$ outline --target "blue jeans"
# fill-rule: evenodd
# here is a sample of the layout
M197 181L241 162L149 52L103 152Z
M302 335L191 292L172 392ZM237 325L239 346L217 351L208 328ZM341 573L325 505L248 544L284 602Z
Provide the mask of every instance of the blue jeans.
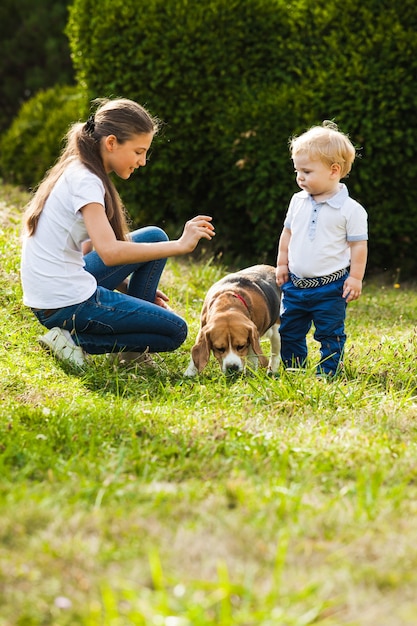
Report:
M44 310L36 310L35 314L42 325L50 329L57 326L69 330L72 334L74 341L88 353L95 354L124 351L141 352L147 350L152 353L173 351L183 343L187 336L187 326L185 321L173 312L154 304L155 296L161 275L166 263L166 259L118 266L106 266L96 252L92 251L85 256L86 270L96 277L98 285L96 292L84 302L58 309L48 316ZM164 231L156 227L147 227L135 231L129 235L132 241L138 243L148 243L169 240ZM128 277L130 276L127 295L113 290Z
M302 289L297 287L290 281L281 286L282 297L281 304L281 319L279 332L281 337L281 357L285 367L302 367L306 365L307 357L307 348L306 337L313 323L315 327L314 339L321 344L321 361L317 368L318 373L332 375L336 374L341 366L346 338L345 332L346 302L342 297L343 287L346 276L327 285L311 288Z

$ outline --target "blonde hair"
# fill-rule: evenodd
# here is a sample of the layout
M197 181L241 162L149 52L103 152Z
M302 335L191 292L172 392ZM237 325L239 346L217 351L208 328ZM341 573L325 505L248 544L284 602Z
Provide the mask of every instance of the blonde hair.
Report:
M126 239L127 229L126 214L120 197L114 185L104 167L100 150L101 139L114 134L121 145L137 134L156 134L159 128L159 120L151 115L140 105L129 99L118 98L113 100L106 99L94 100L92 104L99 104L95 114L90 116L86 122L77 122L71 126L66 136L66 144L57 162L45 175L29 204L25 214L25 226L28 237L35 233L45 203L58 179L71 162L78 160L102 180L105 190L105 206L106 214L118 240Z
M332 121L325 120L321 126L314 126L300 136L291 138L290 143L290 147L291 157L293 158L300 154L306 154L313 160L319 160L329 166L337 163L341 169L341 178L346 177L350 171L356 155L356 150L347 135L338 130L338 126Z

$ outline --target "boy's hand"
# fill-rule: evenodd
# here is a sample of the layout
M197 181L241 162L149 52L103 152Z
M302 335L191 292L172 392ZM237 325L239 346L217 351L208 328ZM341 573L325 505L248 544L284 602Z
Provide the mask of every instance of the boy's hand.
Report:
M354 300L357 300L360 296L362 292L362 280L349 276L344 283L344 285L342 297L345 298L347 303Z
M280 286L285 283L288 282L289 278L288 265L278 265L276 269L276 281L278 286Z

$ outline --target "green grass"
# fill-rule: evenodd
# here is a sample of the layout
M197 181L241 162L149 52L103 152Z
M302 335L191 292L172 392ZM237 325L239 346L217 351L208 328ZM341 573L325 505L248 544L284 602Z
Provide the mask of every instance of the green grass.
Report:
M417 291L411 286L368 282L361 300L348 307L346 377L327 384L313 376L317 348L310 338L312 363L307 372L269 377L263 372L247 377L224 377L214 361L195 381L184 378L206 288L227 271L220 264L170 260L162 284L176 310L185 316L191 329L186 344L173 354L157 355L158 370L116 367L98 356L81 376L43 352L36 341L42 327L22 305L19 278L19 210L26 197L13 188L2 188L0 199L0 291L2 340L0 351L0 626L118 626L133 625L156 626L288 626L323 625L398 626L415 624L417 612L417 406L416 329Z

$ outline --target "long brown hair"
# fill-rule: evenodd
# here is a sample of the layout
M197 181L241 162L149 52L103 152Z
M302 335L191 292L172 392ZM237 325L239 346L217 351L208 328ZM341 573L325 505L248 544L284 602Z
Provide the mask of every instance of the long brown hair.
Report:
M75 160L81 161L89 170L100 178L105 188L105 211L117 239L122 240L126 238L127 227L125 210L120 197L113 183L104 168L100 150L100 143L103 138L114 134L121 145L136 134L157 133L159 128L159 120L151 115L144 107L129 99L118 98L113 100L96 100L92 103L99 105L94 115L90 116L86 123L78 122L72 125L67 133L65 146L56 164L48 171L38 187L26 210L25 217L26 232L29 237L35 233L40 216L53 187L68 165Z

